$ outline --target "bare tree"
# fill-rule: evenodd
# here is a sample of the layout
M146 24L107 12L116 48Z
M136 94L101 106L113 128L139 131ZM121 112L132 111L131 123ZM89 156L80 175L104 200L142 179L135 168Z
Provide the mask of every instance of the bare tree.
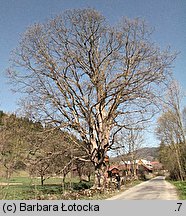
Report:
M82 159L85 153L81 147L81 143L73 136L68 133L55 128L44 128L39 132L35 131L31 135L31 133L27 134L27 138L29 145L29 152L27 149L27 157L25 158L25 162L31 175L34 176L40 176L41 180L41 185L43 186L45 180L55 175L63 175L63 182L65 182L65 177L71 170L73 162L77 160L81 155ZM72 148L73 150L73 156L72 153Z
M186 168L185 166L186 162L186 158L185 154L186 150L186 142L184 122L184 116L183 118L184 110L182 113L182 100L184 96L184 94L181 89L180 85L175 81L173 81L170 85L166 95L166 97L164 101L164 107L163 114L159 117L158 121L158 125L156 129L156 134L159 139L164 145L167 150L167 152L172 152L172 155L168 154L163 156L166 157L171 157L166 159L171 165L170 160L174 165L176 162L176 166L171 166L174 168L172 172L177 172L177 168L178 170L178 174L176 175L179 179L184 180L186 177ZM173 161L173 155L175 156ZM163 146L161 143L161 147Z
M185 106L182 113L183 119L183 125L185 129L185 134L186 132L186 108Z
M170 85L167 94L167 99L165 102L165 109L170 109L171 111L175 113L175 119L179 132L177 135L178 139L177 142L182 143L186 143L186 141L184 129L184 125L182 111L182 103L183 99L186 95L185 94L181 88L178 82L174 80Z
M123 163L127 163L125 162L130 160L131 164L132 175L136 176L137 173L136 172L137 167L136 160L139 159L138 151L142 146L143 142L144 144L144 139L143 135L144 131L142 128L136 127L138 128L133 127L129 128L131 129L123 130L118 134L117 139L115 139L115 143L112 148L114 151L114 155L118 155L120 159Z
M91 9L84 9L82 10L70 10L44 24L36 24L28 29L23 36L18 48L14 52L12 59L13 65L9 70L9 74L13 81L19 86L18 90L28 94L24 100L27 106L27 110L32 110L32 116L48 122L54 123L60 127L66 127L76 132L84 143L88 159L92 161L97 172L102 170L105 155L114 142L116 134L124 127L129 127L128 121L131 117L135 120L135 124L150 118L155 113L156 109L155 105L160 94L162 85L165 81L169 74L172 62L175 57L169 50L162 51L151 42L151 30L146 25L144 21L138 19L130 20L126 18L122 19L118 25L114 26L109 25L100 13Z

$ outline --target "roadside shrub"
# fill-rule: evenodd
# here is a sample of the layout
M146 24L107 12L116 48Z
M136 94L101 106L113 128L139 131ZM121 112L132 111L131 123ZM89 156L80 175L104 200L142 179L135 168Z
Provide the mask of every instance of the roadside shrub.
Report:
M90 182L81 182L77 183L74 183L73 185L73 189L76 190L83 190L88 189L92 187L92 183Z

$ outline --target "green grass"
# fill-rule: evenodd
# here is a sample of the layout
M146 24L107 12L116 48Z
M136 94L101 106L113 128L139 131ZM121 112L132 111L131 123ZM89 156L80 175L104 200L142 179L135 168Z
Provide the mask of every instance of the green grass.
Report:
M132 181L127 183L119 192L116 190L101 192L94 193L90 196L82 194L84 189L89 189L93 184L93 178L91 182L79 182L79 178L71 178L73 179L67 178L66 180L66 184L62 185L62 178L50 178L45 181L43 188L40 184L40 178L20 177L13 177L9 179L0 178L0 183L9 183L8 185L4 185L0 186L0 200L28 200L35 199L37 200L42 199L46 200L51 199L59 200L60 199L82 199L97 200L106 199L119 193L137 184L141 183L141 181ZM11 183L19 183L18 185L14 185Z
M181 182L183 181L169 181L177 188L179 199L182 200L186 200L186 181Z
M1 199L14 200L19 200L38 199L47 199L47 197L52 196L54 196L55 195L57 199L61 193L62 195L62 187L59 185L47 185L43 187L41 186L31 185L33 186L22 185L18 185L12 186L13 185L9 186L1 187L0 192L1 190L0 197Z
M24 177L12 177L9 179L4 178L0 177L0 182L9 183L20 183L26 185L24 184L28 185L32 185L35 184L40 185L41 183L40 178L36 178ZM53 177L46 179L44 182L45 186L47 184L61 184L62 182L62 178L51 178ZM78 178L73 178L73 182L78 182ZM70 179L67 178L66 181L69 182L70 182Z
M45 181L43 186L40 185L40 178L18 177L13 177L9 179L4 178L0 178L0 183L6 183L8 185L2 185L0 184L0 200L5 200L3 199L12 200L19 200L40 199L62 199L63 197L63 193L64 191L68 191L70 190L76 192L79 190L87 189L91 187L93 183L86 183L84 182L80 183L78 178L75 178L71 179L67 178L66 181L65 185L62 184L62 179L60 178L50 178Z
M8 183L12 184L10 183L19 183L25 185L25 184L27 185L36 184L40 184L40 179L38 178L20 177L13 177L9 179L4 178L0 178L0 182Z

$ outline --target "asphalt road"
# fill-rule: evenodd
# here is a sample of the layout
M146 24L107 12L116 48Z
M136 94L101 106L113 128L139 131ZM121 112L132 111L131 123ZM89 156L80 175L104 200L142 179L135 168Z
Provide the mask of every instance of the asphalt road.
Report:
M110 198L107 200L178 200L178 199L175 187L171 184L169 182L165 181L165 177L161 176L158 176L148 181L144 182L129 189L125 191L120 194Z

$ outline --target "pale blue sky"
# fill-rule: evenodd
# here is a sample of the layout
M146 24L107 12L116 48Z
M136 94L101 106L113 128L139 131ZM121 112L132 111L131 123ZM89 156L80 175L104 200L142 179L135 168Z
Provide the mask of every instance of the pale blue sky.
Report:
M98 10L112 23L117 22L122 16L126 16L130 18L139 17L144 18L149 25L155 29L153 36L154 41L162 47L171 46L173 50L179 51L180 53L174 64L174 77L181 83L182 87L186 89L186 42L186 0L0 0L0 110L7 112L15 112L17 108L16 102L19 96L14 94L10 91L10 87L7 83L7 79L5 75L5 70L9 65L8 61L9 59L11 50L17 46L20 36L26 29L30 25L37 22L43 22L50 18L50 17L60 13L67 9L91 7Z

